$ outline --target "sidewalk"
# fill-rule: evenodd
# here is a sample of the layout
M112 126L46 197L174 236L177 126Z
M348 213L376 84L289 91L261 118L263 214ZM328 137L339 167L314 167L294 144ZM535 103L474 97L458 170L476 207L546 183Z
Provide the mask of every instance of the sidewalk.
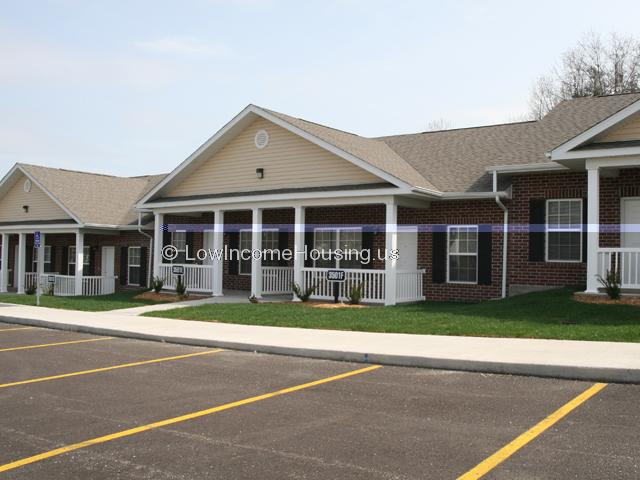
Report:
M488 338L374 333L239 325L133 316L129 314L97 313L0 304L0 321L97 334L184 344L347 361L418 367L543 376L561 378L640 383L640 344L630 343Z

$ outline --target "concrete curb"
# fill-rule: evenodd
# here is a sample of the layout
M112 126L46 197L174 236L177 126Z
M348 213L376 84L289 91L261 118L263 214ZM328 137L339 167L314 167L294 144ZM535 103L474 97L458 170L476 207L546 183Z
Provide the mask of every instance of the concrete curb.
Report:
M363 363L448 370L544 377L577 380L597 381L615 383L633 383L640 384L640 369L609 368L603 367L583 367L563 365L501 362L492 362L481 360L467 360L407 355L383 354L370 354L365 352L318 349L310 349L261 344L234 342L206 339L157 335L131 331L95 327L0 315L0 322L75 332L195 346L216 348L330 360Z

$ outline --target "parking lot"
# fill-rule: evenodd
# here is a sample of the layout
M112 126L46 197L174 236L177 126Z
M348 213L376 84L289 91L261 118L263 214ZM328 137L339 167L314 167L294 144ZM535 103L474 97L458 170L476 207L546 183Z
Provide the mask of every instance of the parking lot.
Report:
M298 478L436 479L481 478L513 479L604 478L640 478L640 386L595 383L357 364L210 349L96 336L0 323L0 478L23 479L147 478L152 479L254 478L269 479Z

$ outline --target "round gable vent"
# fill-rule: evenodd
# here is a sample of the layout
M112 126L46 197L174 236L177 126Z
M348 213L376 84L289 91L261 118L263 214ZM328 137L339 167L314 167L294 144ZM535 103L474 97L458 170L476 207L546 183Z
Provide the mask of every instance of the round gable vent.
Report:
M268 133L264 130L260 130L255 134L254 141L255 145L257 149L262 149L266 147L267 146L269 141L269 137Z
M26 179L23 186L23 189L25 193L29 193L31 191L32 183L30 179Z

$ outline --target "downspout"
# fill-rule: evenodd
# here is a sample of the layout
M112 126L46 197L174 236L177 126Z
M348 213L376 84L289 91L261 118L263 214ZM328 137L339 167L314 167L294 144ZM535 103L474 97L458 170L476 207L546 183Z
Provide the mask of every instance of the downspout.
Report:
M503 255L502 262L502 287L501 298L507 298L507 264L508 258L507 254L508 242L508 209L502 202L499 197L497 187L497 171L493 170L493 191L495 195L495 200L497 204L503 211L503 247L502 251Z
M147 283L146 287L149 288L150 284L152 268L152 262L154 257L153 246L154 242L153 240L153 236L147 233L142 230L141 219L142 211L138 211L138 232L150 239L149 240L149 257L147 263L147 273L146 277L147 279Z

